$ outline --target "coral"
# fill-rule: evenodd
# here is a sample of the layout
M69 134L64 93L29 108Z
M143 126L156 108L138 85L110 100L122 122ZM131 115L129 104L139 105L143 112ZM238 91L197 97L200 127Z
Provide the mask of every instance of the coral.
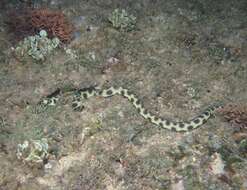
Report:
M37 163L42 163L48 156L48 148L49 148L47 139L45 138L40 139L42 140L33 140L30 142L26 140L23 144L18 144L17 149L17 158L24 161L24 162Z
M44 61L46 57L52 53L55 48L57 48L60 42L60 40L56 37L52 39L50 39L47 37L47 33L45 30L41 30L38 35L26 37L23 41L20 41L15 49L15 55L16 53L17 57L22 58L26 56L27 55L31 56L34 59L38 61Z
M8 16L9 19L6 23L8 24L10 32L13 32L17 40L22 40L24 38L35 34L41 30L43 30L47 31L49 38L58 37L62 42L66 43L72 40L73 25L69 23L66 19L64 14L60 11L57 11L51 10L47 8L43 8L33 9L29 8L27 9L23 9L19 10L11 11Z
M72 25L67 22L63 13L59 11L53 11L48 9L42 8L44 9L35 9L31 11L31 22L33 27L39 29L43 29L47 31L49 36L54 37L58 37L62 42L66 42L70 41L72 37L72 33L73 29Z
M227 104L229 105L223 106L225 107L221 109L220 112L226 120L232 124L233 125L238 126L242 128L246 128L247 130L247 105Z
M132 15L129 15L124 9L120 10L119 9L115 9L108 18L108 20L113 26L113 27L122 31L130 31L134 29L136 24L136 17Z

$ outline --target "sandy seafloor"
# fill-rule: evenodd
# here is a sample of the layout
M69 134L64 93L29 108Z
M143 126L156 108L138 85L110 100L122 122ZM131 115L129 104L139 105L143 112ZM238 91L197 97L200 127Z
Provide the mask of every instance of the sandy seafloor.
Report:
M169 0L163 1L153 0L119 1L115 0L65 1L54 0L49 3L34 1L37 7L44 4L50 8L62 10L69 20L75 24L77 31L75 38L68 46L79 54L78 59L71 59L59 49L42 64L37 63L31 59L26 62L20 62L11 55L11 47L15 46L9 42L9 36L4 23L4 12L21 2L9 1L2 7L0 21L0 114L1 118L0 135L0 190L54 190L92 190L96 189L119 190L149 190L158 189L187 190L247 190L247 172L246 147L240 146L239 139L234 135L238 129L226 122L218 115L209 120L206 124L196 130L185 133L177 133L157 127L142 118L128 101L120 96L115 96L107 99L96 97L84 102L85 109L81 112L74 112L66 99L55 107L50 108L39 114L32 113L31 108L43 97L64 86L78 88L88 87L96 84L106 86L124 86L139 96L147 109L160 116L177 121L192 118L209 105L219 100L228 103L247 104L247 1L243 0L216 1L212 0ZM27 141L38 140L42 138L48 139L49 155L43 164L38 166L16 159L17 145ZM108 15L116 8L123 9L137 17L136 29L129 32L115 30L107 20Z

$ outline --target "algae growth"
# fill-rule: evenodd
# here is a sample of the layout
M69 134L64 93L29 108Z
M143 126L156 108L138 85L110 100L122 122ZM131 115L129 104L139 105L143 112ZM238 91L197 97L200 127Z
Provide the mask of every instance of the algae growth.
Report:
M122 31L130 31L134 29L136 25L136 17L132 15L127 13L126 10L122 9L123 10L115 9L108 18L109 22L111 23L113 27Z

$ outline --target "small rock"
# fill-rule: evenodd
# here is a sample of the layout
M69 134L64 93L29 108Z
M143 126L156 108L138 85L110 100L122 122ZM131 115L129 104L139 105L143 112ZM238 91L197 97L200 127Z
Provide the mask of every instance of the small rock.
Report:
M225 173L224 166L225 168L225 164L223 160L222 159L221 155L218 153L216 153L212 155L212 162L210 164L210 168L211 172L215 175L223 175Z

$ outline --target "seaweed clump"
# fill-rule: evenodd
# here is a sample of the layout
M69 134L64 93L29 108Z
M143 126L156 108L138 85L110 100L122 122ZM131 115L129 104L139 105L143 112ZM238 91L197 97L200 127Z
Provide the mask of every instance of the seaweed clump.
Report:
M134 29L136 25L136 17L132 15L127 13L124 9L120 10L119 9L115 9L111 14L110 16L109 14L108 20L112 25L112 26L118 30L123 31L130 31Z
M239 127L243 129L247 129L247 105L227 104L229 105L223 106L225 107L221 109L220 112L226 120L227 121L234 126L235 126Z
M44 30L47 32L49 38L59 37L57 38L59 38L61 42L66 43L70 42L72 40L73 24L69 23L64 14L60 11L51 10L47 8L39 8L35 9L27 8L20 10L16 10L9 12L8 17L9 18L6 22L9 28L10 32L14 33L15 37L18 41L22 40L26 37L28 36L32 36L38 33L39 31Z
M38 61L44 61L46 57L52 53L59 45L60 44L60 40L56 37L52 39L50 39L47 37L47 33L45 30L41 30L38 35L30 36L27 37L23 39L25 40L20 41L15 49L15 53L18 58L25 58L26 55L30 56L34 59Z
M46 138L42 138L41 140L24 141L24 143L22 144L18 144L17 148L17 152L16 154L18 159L28 163L28 162L33 163L43 163L48 157L48 150L49 148L48 141Z

